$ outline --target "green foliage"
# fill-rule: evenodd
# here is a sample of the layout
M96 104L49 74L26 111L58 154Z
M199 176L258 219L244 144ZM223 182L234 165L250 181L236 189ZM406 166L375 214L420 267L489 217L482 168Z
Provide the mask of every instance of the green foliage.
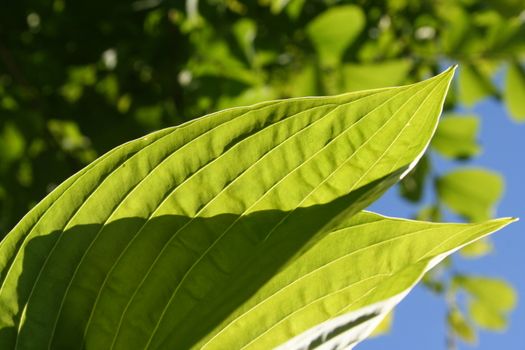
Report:
M475 276L456 276L453 280L453 287L462 289L469 294L468 311L471 318L478 326L491 330L504 330L507 326L507 322L508 313L515 307L517 298L515 291L503 280L485 277Z
M474 258L486 255L492 252L493 250L493 246L491 242L486 239L484 239L475 242L463 248L460 252L463 257L470 258Z
M321 66L329 68L340 64L344 53L364 28L365 24L365 17L363 12L359 6L347 5L345 6L339 6L331 8L322 13L311 21L307 27L307 33L319 55Z
M439 197L450 209L474 222L485 220L491 217L493 209L503 192L503 180L499 174L482 169L474 168L463 168L448 173L437 180L437 189Z
M519 63L513 63L509 65L506 78L505 95L505 99L510 113L516 120L521 121L525 119L525 99L523 98L525 95L525 74L524 70Z
M468 106L471 106L483 99L489 96L494 95L496 91L490 80L490 77L484 74L475 66L467 65L463 65L460 72L458 84L459 86L459 98L462 103Z
M524 9L520 3L481 0L460 2L453 0L434 2L401 1L367 2L342 1L333 6L333 1L269 0L246 2L219 0L164 2L68 2L57 0L46 4L33 0L24 3L14 2L0 16L0 230L4 235L27 210L60 182L87 164L95 157L132 138L221 109L278 98L313 95L323 95L390 86L421 80L436 72L445 59L461 62L461 81L474 69L473 79L482 79L483 84L462 83L457 94L455 85L446 107L450 110L456 101L454 97L475 96L466 102L474 102L480 95L467 90L483 89L484 93L503 95L517 121L520 117L519 104L524 100L519 75L514 73L525 52L525 28L518 15ZM498 67L511 61L505 94L486 88ZM74 151L55 126L68 129L75 128Z
M373 331L369 336L370 337L375 337L383 335L391 331L393 320L393 310L385 315L383 319L378 325L377 325Z
M466 342L470 343L474 343L478 340L475 332L473 328L465 318L461 311L456 308L452 308L449 312L447 316L447 320L451 328L455 335L459 337Z
M461 159L472 157L480 153L481 149L477 142L477 138L479 127L479 119L474 115L462 116L453 114L449 114L441 121L438 128L435 136L432 141L432 145L437 152L446 157Z
M398 1L264 0L245 2L234 0L102 2L96 0L87 2L55 0L47 3L31 0L24 2L11 2L5 11L0 11L0 236L4 236L24 214L60 183L100 155L130 139L222 109L280 98L332 94L411 83L435 75L448 62L460 63L459 80L452 86L445 105L447 115L437 132L431 150L453 160L464 160L482 153L477 141L480 121L468 109L482 99L489 97L502 98L515 122L523 122L525 31L522 0ZM453 176L439 174L433 165L434 153L429 153L400 183L400 195L412 202L426 205L413 215L425 220L440 221L446 207L470 220L489 218L499 195L500 180L488 180L495 192L480 205L466 205L477 201L475 189L467 188ZM482 240L462 249L463 255L480 256L491 251L490 241ZM443 297L452 283L432 275L427 285L441 285ZM503 89L492 80L504 68L505 84ZM460 117L454 110L458 104L468 108ZM455 269L452 261L445 269Z
M414 85L327 97L281 100L226 110L179 126L157 132L115 148L66 181L41 202L10 232L0 245L0 343L3 348L175 348L272 348L279 345L293 349L323 343L330 347L353 346L369 334L422 277L424 273L454 251L511 223L514 219L501 219L471 224L441 224L387 218L362 210L409 171L425 150L434 132L454 70L449 70L439 76ZM481 300L487 300L487 294L472 281L457 279L457 283ZM482 315L481 326L494 327L474 303L473 315ZM499 303L486 310L507 311L512 305Z

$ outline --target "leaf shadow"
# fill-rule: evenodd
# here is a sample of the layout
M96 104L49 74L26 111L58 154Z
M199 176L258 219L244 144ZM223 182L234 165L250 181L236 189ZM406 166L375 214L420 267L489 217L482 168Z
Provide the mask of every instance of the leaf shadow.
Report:
M16 287L16 296L21 302L14 317L16 326L0 329L0 348L13 348L16 343L25 348L73 348L109 348L118 325L122 325L114 348L170 348L185 349L193 347L252 296L292 259L307 250L342 219L357 213L386 190L399 177L397 172L330 202L289 211L270 210L255 212L248 215L223 214L211 217L194 217L166 215L148 220L136 217L126 217L104 225L98 224L77 225L63 232L57 231L31 238L23 249L23 265ZM167 245L165 253L136 294L137 286L161 250ZM115 262L138 230L140 234L122 257L118 266L112 271ZM98 305L88 332L84 332L96 300ZM68 298L62 303L65 290L74 274L75 278L68 288ZM106 287L100 297L98 292L102 283ZM127 307L130 295L134 295L133 303ZM162 314L162 321L157 329L156 325ZM89 247L98 234L97 243ZM182 226L187 228L174 235ZM125 318L119 318L126 308ZM171 300L175 290L176 298ZM82 258L83 264L77 268Z

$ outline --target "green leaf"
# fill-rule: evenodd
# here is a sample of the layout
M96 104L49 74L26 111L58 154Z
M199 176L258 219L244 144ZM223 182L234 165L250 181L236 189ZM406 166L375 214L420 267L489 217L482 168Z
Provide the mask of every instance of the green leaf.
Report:
M511 63L508 68L506 78L504 98L505 98L505 102L511 116L517 121L525 121L525 72L519 63Z
M289 5L290 2L293 2L293 0L270 0L269 3L271 11L273 14L277 14L281 13L282 10Z
M470 316L478 326L489 330L498 331L504 330L507 326L507 320L505 316L500 312L492 308L488 305L477 300L475 300L470 302L469 307L469 312Z
M290 0L288 5L286 8L286 12L291 19L295 20L299 17L301 13L306 0Z
M196 346L208 349L233 348L271 348L287 338L290 330L303 333L286 343L291 348L306 348L322 339L335 348L335 344L354 345L370 332L406 294L422 276L425 271L432 267L457 248L507 223L506 219L480 224L438 224L387 218L371 213L363 212L350 219L335 226L329 235L273 278L239 310L232 315L212 334Z
M255 54L255 49L253 44L257 33L257 28L256 23L252 20L247 18L243 18L238 21L232 26L233 32L240 48L241 48L249 63L253 65L254 58Z
M70 347L125 348L186 348L205 340L229 318L292 277L278 275L282 271L301 273L318 262L330 261L340 245L342 254L360 245L364 248L362 275L354 261L342 273L358 279L357 289L348 288L363 299L338 298L336 303L356 310L349 317L378 306L377 315L356 331L360 338L383 317L381 310L389 310L437 257L508 223L504 220L476 226L463 227L445 242L439 241L446 234L428 236L428 244L402 240L392 259L373 265L379 253L371 239L388 239L388 233L375 236L362 235L349 241L350 246L322 238L351 225L350 217L365 207L411 169L424 152L435 129L453 69L432 79L409 86L318 98L303 98L261 103L254 106L230 109L143 137L114 149L62 184L30 212L0 244L0 348ZM313 318L302 318L294 329L278 327L279 333L270 340L275 345L315 324L336 316L332 313L314 312ZM220 348L230 348L230 342L253 341L257 335L276 313L242 331L243 337L221 337ZM315 293L286 295L286 303L296 307L321 290L309 282ZM314 254L307 265L302 259L321 241L334 248L327 254ZM319 285L334 291L350 280L337 280ZM370 275L376 268L387 273L401 269L394 276ZM403 222L394 220L396 228L387 232L400 235ZM363 222L376 216L367 213Z
M454 308L447 314L447 321L454 334L461 338L463 340L471 344L476 343L477 337L475 331L472 327L467 321L459 309Z
M523 11L523 5L522 1L518 0L488 0L487 2L493 7L498 10L498 12L503 14L509 17L518 16L520 15L521 11Z
M394 60L377 63L361 64L345 64L343 67L343 72L345 87L346 91L354 91L398 85L406 81L409 72L412 67L412 61L407 59L402 59L398 60Z
M496 202L500 199L504 188L504 182L501 176L497 173L480 168L463 168L453 171L441 177L437 181L437 189L439 197L450 209L472 221L482 221L492 216Z
M479 69L473 65L465 64L461 66L458 79L459 91L459 98L461 102L467 106L472 106L479 101L488 96L490 96L496 93L496 89L488 77Z
M10 122L6 122L0 130L0 172L6 168L7 168L10 163L19 159L22 157L26 148L26 141L23 134L19 130L16 125Z
M481 327L491 330L502 330L506 328L507 324L507 314L515 308L517 301L517 296L514 288L504 280L486 277L474 276L465 276L461 275L453 277L452 284L453 288L461 288L470 294L471 298L469 301L469 313L471 318Z
M307 27L307 33L320 57L321 64L324 66L334 66L341 62L341 60L346 50L355 40L365 27L365 15L360 7L352 5L338 6L332 7L319 15L310 22Z
M417 202L421 200L423 196L424 189L427 176L430 170L430 164L428 159L425 155L420 161L414 168L400 183L400 193L402 197L412 202Z
M493 246L491 242L487 240L479 240L463 248L460 252L461 255L466 258L475 258L486 255L492 252L493 250Z
M217 104L219 108L224 109L229 108L234 106L251 104L275 98L276 94L270 86L254 86L254 87L246 89L239 95L234 97L222 96L218 99Z
M454 55L462 51L462 46L467 41L469 34L469 29L472 28L470 17L468 13L460 6L451 4L450 2L442 3L436 8L438 15L447 23L442 29L441 39L444 51L450 55ZM462 71L465 66L462 65Z
M318 88L318 80L316 67L312 64L305 64L300 70L292 72L286 81L281 84L284 88L285 94L290 96L297 97L303 96L316 95Z
M416 214L415 218L418 220L425 221L438 222L442 220L442 214L440 209L439 206L432 205L430 206L426 206L420 209L418 213Z
M454 285L462 288L471 294L474 298L496 310L507 312L513 309L516 305L517 298L515 290L504 280L486 277L474 276L456 276L453 281Z
M478 145L476 140L479 129L479 120L476 116L470 115L466 116L454 115L449 115L442 119L439 125L435 135L432 141L432 145L434 149L444 156L454 158L467 158L476 155L480 152L480 146Z

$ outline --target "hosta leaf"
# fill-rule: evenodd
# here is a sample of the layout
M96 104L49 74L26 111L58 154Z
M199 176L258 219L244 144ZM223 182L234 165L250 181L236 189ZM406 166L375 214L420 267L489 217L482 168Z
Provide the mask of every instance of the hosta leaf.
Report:
M388 218L372 213L364 212L334 226L328 235L303 255L283 269L205 339L197 344L197 348L212 349L230 348L237 349L261 349L272 348L283 341L283 348L300 349L315 348L314 344L326 341L326 348L341 348L355 344L368 334L405 295L421 277L423 273L458 248L508 224L512 219L502 219L480 224L441 224ZM288 335L300 332L299 336L287 342Z
M504 96L506 104L511 116L517 121L525 121L525 72L519 63L511 63L508 68L506 79Z
M369 204L410 169L423 153L435 128L453 71L448 71L432 79L409 86L318 98L305 98L268 102L248 107L230 109L124 144L99 159L64 183L33 209L0 244L0 348L79 348L157 348L167 344L193 345L242 306L275 275L326 235L331 227L339 224ZM402 282L388 278L370 297L370 303L393 291L401 294L429 264L423 261L402 271Z
M442 119L439 125L435 136L432 141L432 146L441 154L447 157L456 158L467 158L478 154L480 150L480 146L478 145L476 140L479 128L479 119L475 116L470 116L448 115L447 117Z
M360 7L352 5L344 5L342 6L332 7L319 15L310 22L307 27L307 33L315 48L319 55L321 63L325 66L332 66L340 63L345 50L351 45L364 28L365 24L365 15Z
M447 206L455 212L473 221L479 221L484 220L492 216L495 205L501 196L504 188L504 182L500 175L494 172L479 168L463 168L448 173L437 180L437 191L440 198Z

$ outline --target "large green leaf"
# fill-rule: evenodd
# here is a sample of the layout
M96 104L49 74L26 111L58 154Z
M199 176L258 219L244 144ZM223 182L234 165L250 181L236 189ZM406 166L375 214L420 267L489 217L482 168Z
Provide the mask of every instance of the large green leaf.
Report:
M84 346L90 348L156 348L164 344L195 344L242 306L273 277L323 238L334 225L340 224L369 204L407 172L422 155L436 126L446 91L454 72L450 70L432 79L409 86L318 98L305 98L268 102L249 107L231 109L144 137L116 148L61 185L26 216L1 243L0 250L0 343L3 348L67 348ZM407 268L410 284L429 264L423 263ZM375 291L371 296L382 299Z
M329 230L329 234L301 257L289 264L204 339L197 344L197 348L212 349L269 349L283 343L282 349L313 349L325 342L326 348L340 349L353 346L369 334L409 291L425 272L455 250L481 237L510 223L513 219L501 219L479 224L450 224L422 222L389 218L368 212L362 212L347 220L342 221ZM301 333L287 342L287 336Z

